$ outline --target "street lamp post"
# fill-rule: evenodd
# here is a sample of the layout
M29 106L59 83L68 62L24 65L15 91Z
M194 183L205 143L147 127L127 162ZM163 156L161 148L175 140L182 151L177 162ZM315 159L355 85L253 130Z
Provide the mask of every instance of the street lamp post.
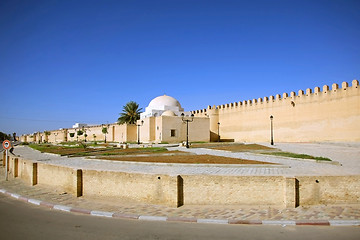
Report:
M271 124L271 145L274 145L273 136L273 117L271 114L270 118Z
M143 124L144 122L145 121L141 120L141 124L137 124L138 130L138 142L136 143L140 144L140 128Z
M218 124L218 142L220 142L220 136L219 132L220 122L216 123Z
M185 117L184 113L181 114L182 118L182 120L185 124L186 122L186 148L189 148L188 133L188 124L189 122L193 122L194 118L194 116L195 115L191 114L191 119L187 119L183 118Z

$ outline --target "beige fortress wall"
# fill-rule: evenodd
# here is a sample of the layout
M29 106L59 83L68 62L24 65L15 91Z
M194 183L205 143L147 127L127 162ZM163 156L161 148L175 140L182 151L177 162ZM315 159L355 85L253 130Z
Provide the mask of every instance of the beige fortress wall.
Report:
M86 141L105 141L105 134L102 133L102 127L108 127L108 132L106 135L107 142L132 142L136 141L137 137L136 124L124 124L120 125L116 124L107 124L105 125L100 125L90 126L83 128L73 128L49 131L50 135L46 135L45 132L41 133L30 134L21 136L21 142L34 142L38 143L39 139L41 142L58 143L72 141L77 141L77 131L80 130L84 131L83 135L78 136L78 141L85 141L85 133L87 134ZM71 133L76 133L72 139L70 136Z
M105 140L105 136L102 132L102 127L101 125L98 125L94 126L83 128L86 129L87 139L89 141L103 141ZM80 136L82 137L79 136L79 141L81 138L82 142L84 139L84 135ZM109 134L107 134L107 140ZM75 136L76 138L76 133ZM95 134L95 138L94 136Z
M67 140L67 129L63 129L65 130L59 130L49 131L50 133L51 134L47 136L47 142L53 143L57 143L66 142Z
M175 207L177 206L177 177L175 176L128 173L105 171L83 170L83 196L98 197L119 197L123 199L135 200L136 201L167 205Z
M21 135L20 138L20 142L28 142L28 135Z
M97 128L97 126L95 127L90 127L92 128L87 127L83 129L81 128L71 128L67 129L67 141L77 141L77 139L80 141L84 141L85 139L85 132L87 135L86 140L88 141L92 141L93 139L93 135ZM83 134L79 136L77 136L77 132L80 130L84 131L83 132ZM75 133L74 137L71 138L70 135L70 133ZM102 139L96 139L100 141ZM50 131L53 132L55 131Z
M115 124L117 125L113 125L112 128L115 134L114 135L114 142L118 142L122 143L129 142L133 142L137 141L137 128L135 124L120 124L122 125Z
M287 94L273 96L228 104L196 111L192 112L197 116L208 116L212 117L210 130L212 135L216 135L217 131L216 118L220 124L220 131L221 139L232 139L243 142L259 142L270 141L270 116L273 115L274 141L289 142L324 141L360 141L360 130L357 126L360 121L360 95L359 82L355 79L349 87L347 82L342 83L341 89L337 84L333 84L331 88L325 85L322 89L317 87L313 90L307 89L304 93L301 89L297 94L294 92Z

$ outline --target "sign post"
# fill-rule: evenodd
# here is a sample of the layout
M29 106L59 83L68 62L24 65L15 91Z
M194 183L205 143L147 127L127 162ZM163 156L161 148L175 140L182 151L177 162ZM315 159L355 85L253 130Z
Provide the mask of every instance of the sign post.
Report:
M3 147L6 151L5 166L5 180L8 181L8 152L11 147L11 142L8 140L4 140L6 141L3 141L2 145Z

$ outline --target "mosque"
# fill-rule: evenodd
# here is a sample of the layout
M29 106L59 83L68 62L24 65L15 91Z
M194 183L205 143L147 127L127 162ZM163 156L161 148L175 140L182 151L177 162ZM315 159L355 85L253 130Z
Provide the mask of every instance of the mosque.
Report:
M94 141L106 141L125 143L133 142L150 143L178 143L183 142L188 138L190 142L228 141L241 142L268 142L272 141L287 142L360 142L360 129L357 125L360 121L360 89L358 80L354 80L350 83L342 82L341 87L335 83L330 86L326 85L312 89L301 90L294 92L279 94L272 96L207 107L200 110L184 111L179 101L170 96L164 95L152 99L136 124L126 124L118 125L117 123L92 126L77 124L72 128L41 132L21 136L21 142L61 142L72 141L76 139ZM74 138L74 134L80 129L85 133ZM103 128L108 129L104 135Z
M159 96L153 99L145 109L145 112L141 113L138 123L141 127L140 137L141 141L151 143L178 143L186 139L186 132L188 132L188 136L191 141L197 141L206 142L210 141L209 126L211 120L207 117L193 117L191 112L185 112L178 100L170 96L165 95ZM186 124L186 119L189 122Z

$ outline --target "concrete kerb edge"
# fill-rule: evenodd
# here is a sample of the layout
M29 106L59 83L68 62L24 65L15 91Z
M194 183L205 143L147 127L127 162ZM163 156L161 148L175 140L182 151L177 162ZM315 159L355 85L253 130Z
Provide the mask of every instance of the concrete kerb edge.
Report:
M139 215L127 214L116 212L109 212L93 210L81 209L74 207L62 205L58 205L35 199L31 199L27 198L15 193L12 193L4 189L0 189L0 193L16 199L16 200L23 201L42 207L46 207L52 209L72 213L85 214L95 216L105 217L110 218L131 219L149 221L155 221L182 222L203 223L212 224L230 224L263 225L280 225L284 227L288 225L312 225L335 226L360 226L360 220L254 220L220 219L203 219L189 218L175 217L159 216Z

